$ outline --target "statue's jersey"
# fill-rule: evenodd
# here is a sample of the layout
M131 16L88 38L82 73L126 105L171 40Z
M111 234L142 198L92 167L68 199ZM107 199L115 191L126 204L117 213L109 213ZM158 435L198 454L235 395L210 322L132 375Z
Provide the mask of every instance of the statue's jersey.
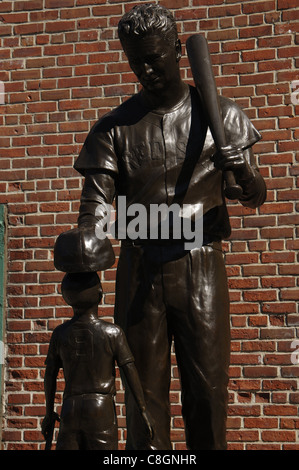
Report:
M104 116L93 126L75 163L75 167L83 176L104 172L113 176L104 183L108 186L101 188L103 194L126 195L127 206L136 203L141 204L148 208L150 204L175 203L192 205L201 204L203 209L205 234L214 240L220 240L229 236L230 227L223 192L223 173L214 167L211 158L215 152L215 145L205 117L202 112L197 92L194 87L189 87L189 93L173 108L162 114L147 109L142 105L140 93L135 95L113 111ZM250 147L260 139L260 135L243 111L233 102L226 98L220 97L220 101L228 144L244 150ZM251 191L252 183L243 189L242 204L256 206L260 204L265 196L263 179L257 191L257 181ZM96 180L91 185L86 181L81 201L101 201L96 192ZM254 162L248 162L255 171L257 180L259 175ZM116 188L112 191L108 185L112 185Z

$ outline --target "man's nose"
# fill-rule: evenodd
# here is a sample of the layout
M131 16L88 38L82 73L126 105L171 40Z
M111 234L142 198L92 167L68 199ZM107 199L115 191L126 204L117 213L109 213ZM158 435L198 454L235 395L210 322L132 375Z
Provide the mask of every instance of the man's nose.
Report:
M144 71L146 75L148 75L152 73L153 71L153 69L151 65L147 63L144 63L143 66Z

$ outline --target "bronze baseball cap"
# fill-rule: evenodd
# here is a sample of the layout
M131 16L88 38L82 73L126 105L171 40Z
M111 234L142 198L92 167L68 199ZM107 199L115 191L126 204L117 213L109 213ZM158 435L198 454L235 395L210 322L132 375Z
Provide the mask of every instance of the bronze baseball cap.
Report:
M110 240L107 238L102 239L97 238L95 231L95 226L81 226L62 233L58 237L55 243L54 250L54 265L57 270L68 273L92 272L101 271L107 269L113 265L115 261L115 255Z

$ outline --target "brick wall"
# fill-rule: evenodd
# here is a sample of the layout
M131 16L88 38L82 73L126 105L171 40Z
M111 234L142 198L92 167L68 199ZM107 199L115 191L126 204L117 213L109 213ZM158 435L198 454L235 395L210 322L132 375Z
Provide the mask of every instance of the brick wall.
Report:
M123 55L115 31L120 16L136 2L92 0L46 0L12 1L0 0L0 80L5 84L5 103L0 105L1 141L0 180L0 202L8 207L8 252L5 384L3 394L3 449L41 449L44 445L40 431L40 424L45 411L43 388L44 362L52 329L72 314L59 295L62 273L55 271L53 264L53 244L58 234L72 227L76 222L82 179L71 167L89 130L95 120L138 89ZM219 88L222 94L236 100L245 110L264 138L254 147L259 165L268 187L268 200L259 210L246 209L236 202L229 205L233 230L232 238L224 243L231 298L232 348L229 393L228 443L230 449L298 449L298 370L293 342L298 336L298 247L298 183L299 165L296 158L298 147L298 98L292 85L299 76L296 72L296 53L298 49L296 0L270 0L241 2L237 0L167 0L160 2L175 12L183 44L191 33L203 31L209 40ZM184 449L183 423L180 414L178 372L173 358L172 403L172 434L176 449ZM115 267L101 274L105 293L100 315L110 320L113 314ZM120 427L119 434L121 448L124 441L124 396L118 380L117 406ZM182 60L182 75L192 84L185 54ZM58 390L64 388L61 375Z

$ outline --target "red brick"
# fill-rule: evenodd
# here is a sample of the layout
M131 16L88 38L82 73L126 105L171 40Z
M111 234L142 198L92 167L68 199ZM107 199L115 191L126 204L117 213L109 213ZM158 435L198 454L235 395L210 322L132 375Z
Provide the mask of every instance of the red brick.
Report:
M262 307L262 311L269 314L280 314L293 313L296 309L296 304L291 302L287 303L288 302L283 302L277 303L274 302L270 303L264 303Z
M210 41L223 41L237 39L237 31L233 30L229 30L223 29L225 30L209 31L208 30L207 36L207 40ZM233 50L237 50L235 49L230 49Z
M242 57L244 62L248 62L255 61L257 62L261 60L274 59L275 57L275 50L271 49L261 49L257 50L251 51L246 51L242 52Z
M252 367L244 367L244 377L276 377L277 375L277 369L276 367L262 366L256 366Z
M122 13L122 9L121 5L108 5L104 4L106 5L96 6L92 8L93 15L98 16L104 16L117 15L121 15Z
M271 36L272 34L272 26L270 25L263 26L265 25L261 26L253 26L249 28L244 28L240 30L240 38L260 37L263 36Z
M260 429L267 428L276 428L278 427L278 423L277 418L253 418L248 417L244 418L244 427L247 428L256 428Z
M259 38L258 43L261 48L264 47L276 47L280 46L289 45L292 43L291 38L290 36L280 36L276 37L273 37Z
M67 31L71 31L75 30L76 25L75 21L56 21L54 22L50 22L46 23L45 30L46 33L54 33Z
M295 287L295 279L292 277L279 277L277 278L263 278L261 281L263 287Z
M298 7L296 10L284 11L283 10L282 17L283 22L294 21L298 20L299 16Z
M43 0L31 0L27 1L15 1L14 4L14 11L35 10L41 10L43 7Z
M296 46L290 47L291 46L284 48L279 49L278 58L284 58L288 57L292 58L298 56L299 46L294 47Z
M262 439L265 441L278 441L282 442L287 441L296 441L296 433L293 431L262 431Z
M13 57L17 57L16 58L20 57L24 57L41 56L42 52L42 48L40 47L27 47L25 48L21 48L15 49L13 53Z
M271 10L275 10L275 1L273 0L268 0L264 1L252 1L249 3L244 3L242 7L243 13L250 15L250 14L258 12L268 12Z
M295 0L278 0L278 9L282 9L297 8L298 6L297 1Z
M90 19L90 18L77 21L77 28L80 29L96 29L103 28L107 27L107 20L104 18L98 17L100 18L94 18Z
M211 6L209 9L209 17L222 17L233 16L237 15L241 13L241 5L227 5L225 6Z
M43 33L44 27L43 23L29 23L25 24L21 24L14 27L14 33L18 35L22 35L37 34Z
M62 44L60 45L53 45L45 46L44 49L44 54L47 55L51 55L55 56L57 55L72 54L74 49L73 45L71 44Z

